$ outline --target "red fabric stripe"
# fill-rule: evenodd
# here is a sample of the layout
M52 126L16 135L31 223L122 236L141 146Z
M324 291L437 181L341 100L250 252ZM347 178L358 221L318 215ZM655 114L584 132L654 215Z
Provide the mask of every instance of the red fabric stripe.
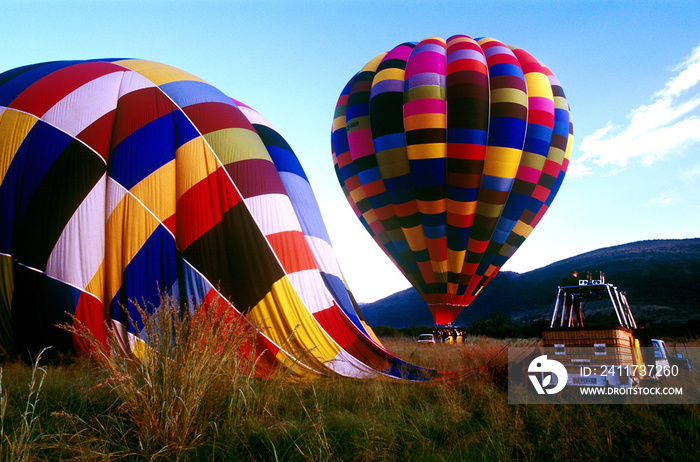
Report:
M435 261L446 261L446 237L441 237L439 238L426 238L426 243L431 259Z
M314 316L319 323L331 336L338 344L341 348L345 349L350 345L357 340L358 337L345 326L341 316L338 312L339 308L334 304L329 308L314 313Z
M303 234L299 231L287 231L268 235L267 238L272 248L279 259L283 267L288 274L306 270L316 269L316 265L312 254L307 244Z
M157 87L148 87L128 93L120 98L117 107L117 116L113 127L112 144L112 149L127 137L147 124L164 115L171 113L177 109L170 99Z
M452 226L460 228L468 228L473 225L475 214L465 215L457 214L447 211L447 223Z
M219 130L229 128L242 128L254 130L252 126L248 120L238 108L231 104L212 102L206 102L191 105L182 109L201 133L206 134Z
M76 308L75 315L75 319L86 327L105 348L107 347L106 341L107 337L107 333L105 323L105 314L102 302L91 293L83 292L79 298ZM73 342L75 350L79 353L90 353L91 349L84 339L79 338L73 335Z
M554 122L554 116L553 112L542 111L538 110L530 110L528 114L528 124L534 124L541 125L549 128L553 128Z
M547 188L540 185L537 185L534 190L532 194L532 197L544 203L549 195L551 191L551 190Z
M102 157L106 160L109 154L113 123L116 111L111 111L99 118L77 135L77 138L93 149Z
M287 194L279 174L271 160L263 159L248 159L230 163L224 166L234 182L238 187L242 196L248 198L266 194Z
M219 222L227 211L241 200L223 168L219 168L213 173L192 187L179 198L177 206L180 219L177 220L177 236L178 248L184 250L199 237Z
M52 107L66 96L81 86L94 79L113 72L124 71L123 67L108 62L85 62L68 66L58 70L42 78L30 86L13 100L9 107L17 109L41 117Z

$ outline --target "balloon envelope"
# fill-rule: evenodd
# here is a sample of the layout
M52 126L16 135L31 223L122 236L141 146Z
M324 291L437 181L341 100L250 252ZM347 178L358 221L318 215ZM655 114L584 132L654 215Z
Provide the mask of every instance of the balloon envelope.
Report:
M470 303L524 241L543 216L560 188L569 162L573 133L568 104L556 76L527 52L489 38L477 39L461 35L448 38L429 37L417 43L404 43L374 58L348 82L338 99L332 131L332 148L337 177L347 198L365 228L427 302L437 324L450 324L464 307Z
M338 375L356 377L386 376L425 380L441 374L402 362L371 339L356 313L346 290L311 188L298 160L287 143L261 115L196 76L163 64L131 58L36 63L0 74L0 352L36 350L46 345L84 348L80 341L54 325L71 321L66 312L84 324L99 339L106 338L108 325L135 343L141 334L134 302L149 310L159 305L163 293L193 311L201 304L216 300L229 304L257 330L260 374L282 366L296 376ZM127 321L124 309L138 322L136 326Z

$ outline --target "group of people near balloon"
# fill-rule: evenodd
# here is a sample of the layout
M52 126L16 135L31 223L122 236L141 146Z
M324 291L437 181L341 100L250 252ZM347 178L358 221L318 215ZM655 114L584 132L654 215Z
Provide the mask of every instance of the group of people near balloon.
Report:
M433 332L434 337L436 342L449 343L454 343L463 342L463 340L466 336L467 332L458 328L446 327L441 328L436 328Z

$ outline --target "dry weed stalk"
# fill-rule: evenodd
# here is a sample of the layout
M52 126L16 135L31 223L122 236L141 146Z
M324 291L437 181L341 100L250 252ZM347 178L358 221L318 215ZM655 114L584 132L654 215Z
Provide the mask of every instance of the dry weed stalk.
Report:
M172 297L162 295L159 306L146 311L139 303L132 303L140 322L127 313L129 331L139 333L127 339L123 329L109 326L107 344L102 344L85 325L74 319L73 325L61 326L88 343L92 355L108 377L97 386L107 386L116 393L120 402L120 411L132 425L137 445L135 452L153 457L165 455L179 456L203 443L203 433L212 427L216 431L217 406L208 405L214 394L217 401L221 402L221 394L239 394L241 389L249 387L255 371L255 332L248 322L241 317L230 304L218 299L198 306L193 315L179 307ZM131 342L133 349L123 348Z

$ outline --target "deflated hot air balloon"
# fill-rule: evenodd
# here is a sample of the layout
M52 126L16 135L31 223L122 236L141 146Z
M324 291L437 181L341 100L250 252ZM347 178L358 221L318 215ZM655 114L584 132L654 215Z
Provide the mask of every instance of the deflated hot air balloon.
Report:
M525 240L547 210L560 187L568 165L573 137L569 108L561 86L551 71L527 52L490 38L475 39L461 35L445 40L434 36L417 43L404 43L374 58L349 81L338 99L332 133L332 150L337 175L347 198L363 225L427 302L437 324L449 324L467 306Z
M286 367L296 376L338 375L356 377L386 376L425 380L442 374L404 363L374 342L356 314L344 284L308 180L290 146L261 115L190 73L159 63L134 59L46 62L0 73L0 352L35 351L45 345L83 347L79 339L54 326L76 318L101 340L113 328L135 342L142 333L125 318L124 308L138 321L135 303L148 309L159 305L163 293L192 310L212 298L229 304L258 330L258 347L267 367Z

